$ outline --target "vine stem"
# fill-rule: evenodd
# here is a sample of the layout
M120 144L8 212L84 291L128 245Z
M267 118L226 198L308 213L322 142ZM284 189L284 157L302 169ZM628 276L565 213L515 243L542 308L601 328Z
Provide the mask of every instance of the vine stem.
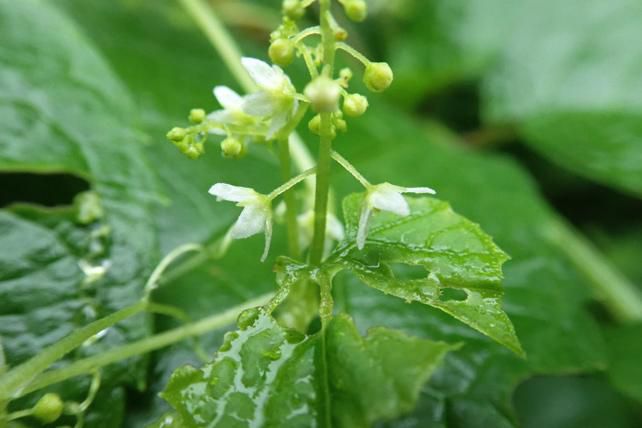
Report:
M321 113L321 134L317 167L317 178L315 194L314 221L314 233L311 246L310 261L314 266L321 263L324 251L328 201L330 182L332 143L332 113ZM336 43L332 26L330 7L331 7L331 0L320 0L320 20L323 54L324 73L329 77L333 76Z
M50 365L59 360L91 337L125 319L144 311L147 307L147 301L141 301L93 322L79 329L45 349L35 356L0 376L0 402L6 399L10 399L23 388L33 379L47 369Z
M545 232L547 238L566 254L578 270L582 272L592 287L596 296L607 308L615 318L622 322L634 322L642 320L642 295L634 285L604 258L594 246L583 236L561 220L557 220L550 223Z
M233 323L241 312L246 309L263 305L273 297L273 293L269 293L248 301L222 312L192 323L125 345L115 348L109 351L86 358L75 362L66 367L43 373L36 378L21 391L18 396L22 396L56 383L75 377L92 373L101 368L119 361L156 350L180 341L189 337L198 336L215 329L221 328Z
M288 252L291 257L298 258L300 252L299 243L296 210L295 194L292 192L285 192L284 198L286 209L285 217L286 223L288 247ZM281 172L281 177L284 183L290 179L291 173L291 165L289 151L289 138L286 137L278 141L278 148Z

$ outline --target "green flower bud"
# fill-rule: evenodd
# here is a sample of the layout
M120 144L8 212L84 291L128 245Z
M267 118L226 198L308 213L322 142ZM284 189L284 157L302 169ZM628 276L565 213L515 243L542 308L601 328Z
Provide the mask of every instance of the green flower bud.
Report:
M337 131L342 132L346 132L347 130L347 124L345 120L341 119L335 119L334 122L335 127Z
M368 89L374 92L382 92L390 86L394 78L393 73L389 65L384 62L378 62L376 63L372 62L367 65L363 79L364 83Z
M166 136L170 141L175 142L179 142L183 140L187 134L187 130L183 128L177 127L173 127L166 135Z
M293 61L295 52L295 48L294 43L287 39L283 38L280 38L273 41L270 46L268 51L270 59L273 63L278 65L282 67L286 67Z
M238 158L243 152L243 144L239 140L235 138L229 137L221 142L221 148L223 156L230 158Z
M344 7L346 15L352 20L356 22L361 22L365 20L367 16L367 6L364 0L349 0L344 3Z
M193 123L198 124L202 123L206 116L206 112L202 109L192 109L190 112L189 117L189 121Z
M196 159L198 158L205 153L204 146L203 142L197 142L190 145L183 151L186 156L191 159Z
M341 93L341 87L333 80L324 76L320 76L307 85L304 92L305 95L308 99L314 111L319 112L333 112L338 110L338 103Z
M353 73L351 69L349 68L342 68L339 73L340 78L345 81L347 81L347 82L351 80L353 76Z
M61 415L64 407L64 403L58 395L54 393L48 393L43 396L40 399L33 408L33 416L44 424L55 422Z
M301 18L304 14L304 10L299 0L284 0L282 6L283 13L289 18L293 20L297 20Z
M308 124L309 130L313 133L317 135L320 135L321 127L321 119L320 115L315 115L309 122Z
M343 112L348 116L353 117L357 117L363 115L367 109L369 105L367 98L365 96L358 94L351 94L345 97L343 105Z

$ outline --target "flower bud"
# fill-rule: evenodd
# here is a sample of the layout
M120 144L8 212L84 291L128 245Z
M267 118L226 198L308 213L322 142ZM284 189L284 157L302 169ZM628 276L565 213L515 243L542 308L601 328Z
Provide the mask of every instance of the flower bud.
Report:
M352 20L356 22L360 22L364 21L367 16L367 6L364 0L349 0L344 3L344 7L346 15Z
M173 127L166 135L166 136L170 141L175 142L179 142L183 140L187 134L187 131L183 128L177 127Z
M341 87L333 80L324 76L320 76L307 85L304 92L305 95L308 99L314 111L319 112L335 112L338 108L338 103L341 93Z
M43 423L47 424L56 421L61 415L63 411L64 405L59 395L52 393L48 393L43 396L40 399L32 409L34 417Z
M378 62L376 63L372 62L367 65L363 79L364 83L368 89L374 92L382 92L390 86L393 80L393 73L389 65L384 62Z
M347 124L345 120L338 118L336 119L335 119L333 123L337 131L342 132L346 132L347 130Z
M243 150L243 146L241 142L237 139L230 136L221 142L221 147L222 153L224 157L233 158L238 158L242 154Z
M196 143L189 145L184 151L184 153L188 158L192 159L196 159L203 155L205 151L204 148L204 144L201 142L196 142Z
M348 82L352 79L353 75L353 73L351 69L349 68L342 68L339 73L340 78L345 81Z
M304 10L301 5L300 0L284 0L282 6L283 13L289 18L293 20L299 19L304 15Z
M202 109L192 109L190 112L189 117L189 121L193 123L198 124L202 123L206 116L206 112Z
M295 48L293 42L287 39L280 38L273 41L270 46L268 52L270 58L273 63L278 65L282 67L286 67L293 61L295 52Z
M357 117L363 115L367 109L369 105L367 98L365 96L358 94L351 94L345 97L343 105L343 112L348 116L353 117Z
M321 125L321 119L320 115L315 115L309 122L308 124L309 130L313 133L317 135L320 135Z

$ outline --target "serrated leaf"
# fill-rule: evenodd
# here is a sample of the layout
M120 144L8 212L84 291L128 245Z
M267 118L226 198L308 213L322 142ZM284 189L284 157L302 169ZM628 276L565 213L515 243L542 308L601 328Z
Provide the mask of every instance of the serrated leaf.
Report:
M284 330L269 316L262 312L258 313L252 324L228 335L213 362L198 370L188 366L179 369L174 373L162 395L178 412L189 427L296 427L329 426L350 428L367 427L377 420L392 418L413 408L421 387L448 351L456 347L442 343L408 337L402 333L384 328L372 329L365 339L360 336L351 319L343 314L329 322L325 336L320 333L307 337L293 331Z
M411 211L410 216L402 217L382 212L374 215L369 224L369 231L364 252L357 250L355 240L364 194L354 194L345 198L343 206L347 232L347 244L340 245L329 259L329 263L335 263L353 271L366 284L388 294L410 301L417 301L440 309L490 337L518 354L523 355L523 351L510 320L501 307L502 287L502 264L509 258L478 225L453 212L448 204L433 198L407 198ZM404 272L395 272L393 267L398 264L423 268L419 274L415 274L410 278L404 277ZM450 295L456 290L463 291L462 295Z

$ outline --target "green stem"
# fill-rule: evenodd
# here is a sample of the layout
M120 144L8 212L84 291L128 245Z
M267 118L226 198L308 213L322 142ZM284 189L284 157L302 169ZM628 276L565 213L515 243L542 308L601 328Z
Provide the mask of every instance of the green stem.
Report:
M321 263L323 257L325 242L326 222L330 181L332 142L332 113L321 113L321 134L317 167L317 178L315 194L315 208L314 233L311 246L310 261L314 266ZM320 17L323 54L324 72L331 78L333 74L335 51L335 41L330 12L331 0L320 0Z
M569 225L560 220L552 222L546 232L546 236L569 257L577 269L582 272L592 286L597 298L603 303L616 319L622 322L633 322L642 320L642 295L637 288L601 255L598 249L578 232Z
M193 323L179 327L133 343L121 346L100 354L77 361L64 368L49 371L40 375L24 388L19 394L21 396L73 377L89 374L103 367L125 359L144 354L167 346L189 337L201 335L212 330L224 327L234 322L240 313L246 309L264 304L271 298L273 294L266 294L229 309L222 313L216 314Z
M246 92L251 92L256 90L256 86L240 62L241 54L236 44L227 31L214 11L202 0L178 0L204 33L208 39L220 54L224 62Z
M297 214L295 196L294 192L285 192L284 199L286 207L286 212L285 216L287 232L288 249L290 257L298 258L300 253L297 220ZM289 143L289 139L287 137L278 141L278 147L281 170L281 174L283 182L287 182L291 176L291 169Z
M146 301L141 301L133 305L118 311L91 323L75 331L61 340L43 350L37 355L27 361L3 374L0 378L0 403L5 399L10 399L23 388L34 378L46 370L50 365L59 360L67 354L81 345L88 339L102 331L121 321L145 310L147 306Z

